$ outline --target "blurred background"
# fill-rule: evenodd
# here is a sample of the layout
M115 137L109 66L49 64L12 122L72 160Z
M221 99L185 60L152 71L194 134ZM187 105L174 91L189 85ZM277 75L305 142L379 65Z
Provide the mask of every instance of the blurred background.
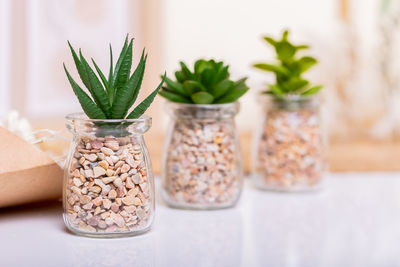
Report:
M171 75L178 67L179 59L191 64L197 59L202 57L223 60L230 64L231 76L236 79L247 76L251 90L241 101L241 111L237 119L247 166L249 171L251 139L252 134L261 122L261 110L257 95L274 78L269 74L259 72L251 67L253 62L273 60L273 51L262 39L263 35L279 36L284 29L290 29L292 41L310 44L312 48L310 54L317 57L321 63L309 74L312 81L326 85L322 95L322 114L331 145L329 155L331 171L386 171L400 170L400 81L400 64L397 59L400 55L400 0L267 0L205 0L199 1L181 0L1 0L0 8L0 118L4 118L10 110L16 110L30 121L35 129L48 128L67 134L64 125L65 114L82 110L65 76L62 66L63 61L75 77L77 76L67 44L68 39L76 48L81 47L86 57L93 57L103 70L108 70L108 43L113 44L114 54L119 54L126 32L135 38L133 62L137 63L142 49L146 47L149 55L143 88L142 97L155 88L164 70ZM168 123L168 117L163 106L164 100L158 97L148 113L153 117L153 127L146 137L156 172L159 166L164 131Z

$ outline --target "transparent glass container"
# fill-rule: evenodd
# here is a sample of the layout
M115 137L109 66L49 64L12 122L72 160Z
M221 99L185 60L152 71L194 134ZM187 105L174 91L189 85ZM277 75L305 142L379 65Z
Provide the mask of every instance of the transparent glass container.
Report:
M154 216L155 203L154 196L154 177L150 159L143 135L151 126L151 118L144 115L140 119L124 120L96 120L88 119L82 112L66 116L66 126L73 135L73 139L66 162L63 190L64 221L69 230L77 234L94 237L115 237L135 235L145 232L150 229Z
M316 98L302 98L296 97L285 100L280 100L267 96L263 103L264 107L264 113L259 130L254 139L253 154L253 175L254 181L257 187L263 189L281 191L308 191L320 188L321 182L325 174L326 167L325 150L326 144L321 125L318 102Z
M241 153L238 133L235 126L234 117L239 111L239 103L211 105L182 104L167 102L167 108L171 117L171 121L164 146L162 164L162 195L167 204L173 207L191 209L216 209L234 206L240 197L243 184L243 177Z

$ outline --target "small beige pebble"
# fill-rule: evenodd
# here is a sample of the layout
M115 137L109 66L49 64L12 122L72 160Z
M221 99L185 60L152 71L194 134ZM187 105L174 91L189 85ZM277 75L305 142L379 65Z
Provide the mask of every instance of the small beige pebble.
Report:
M136 174L132 176L132 179L135 184L139 184L140 183L142 179L141 180L141 175L140 174Z
M108 177L102 178L102 182L105 184L107 184L113 182L116 177L114 176L110 176L112 177Z
M120 175L120 176L121 179L124 183L129 175L128 174L128 173L124 173Z
M122 202L126 205L133 205L135 202L135 196L128 196L123 198L122 197Z
M94 177L96 178L106 174L106 170L103 168L99 166L97 166L93 168Z
M113 155L111 156L110 157L114 164L118 162L119 161L119 157Z
M118 227L123 227L125 225L125 221L121 215L117 214L114 219L115 225L116 223Z
M137 208L136 210L136 214L138 217L138 218L142 220L146 216L146 212L141 208Z
M93 204L94 203L90 202L86 204L81 207L86 210L90 210L93 206Z
M92 186L90 189L89 187L89 191L97 194L101 192L101 187L97 185L94 185L96 186Z
M98 197L94 199L92 200L94 201L92 201L95 206L101 206L102 202L102 197L98 196L100 197Z
M75 177L80 177L81 174L80 173L78 169L76 169L72 172L72 176Z
M110 226L110 225L114 224L114 220L113 219L109 217L110 218L106 218L105 221L105 223Z
M84 205L85 204L89 203L91 201L91 197L90 197L86 195L82 195L80 198L80 203Z
M95 162L98 158L99 157L95 154L84 154L84 157L91 162Z
M101 229L105 229L107 226L108 225L104 222L106 221L100 220L98 222L98 227Z
M109 192L108 197L110 199L115 199L117 197L117 193L116 190L113 189Z
M133 214L135 212L136 208L136 206L132 205L128 205L130 206L124 206L124 210L131 214Z
M99 165L100 166L106 170L109 168L109 163L107 161L103 160L98 163Z
M84 163L86 159L83 157L82 156L79 160L79 162L82 166L83 164Z
M105 161L107 161L107 163L111 166L115 165L114 164L113 159L112 161L111 157L105 157Z
M74 178L73 181L74 185L78 187L79 187L83 184L81 180L77 178Z
M101 150L101 152L108 156L114 155L114 153L112 149L105 147L103 147L99 150Z
M93 172L93 170L91 169L86 170L84 171L85 175L85 177L89 178L94 177Z
M109 169L106 170L106 175L109 177L114 176L114 172L115 173L113 170Z
M94 210L94 215L97 215L101 213L102 212L101 207L96 207L95 212Z
M119 211L119 206L115 203L114 202L111 206L111 210L116 213Z
M107 199L103 199L103 207L106 209L110 209L110 208L112 204L111 200Z
M134 201L134 205L138 206L142 204L142 201L139 199L141 198L135 197Z
M126 188L131 189L135 187L135 184L129 176L126 180Z
M97 149L101 149L103 147L103 143L99 141L96 140L91 143L92 148Z
M123 185L123 183L121 179L120 178L116 178L113 182L113 184L117 187L119 187Z
M115 201L115 203L119 206L123 205L122 204L122 198L116 198Z
M130 189L127 193L128 196L136 196L138 194L139 190L137 188L134 188Z
M126 173L130 170L130 166L127 164L123 164L121 167L121 173Z
M111 150L115 151L119 150L119 145L118 141L114 140L113 141L109 141L105 142L106 143L104 145L108 148L113 149Z

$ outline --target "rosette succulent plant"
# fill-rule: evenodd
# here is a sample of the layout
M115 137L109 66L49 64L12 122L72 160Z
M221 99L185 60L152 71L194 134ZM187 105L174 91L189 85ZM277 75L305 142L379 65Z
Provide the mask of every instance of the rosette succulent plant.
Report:
M195 62L193 73L184 62L180 62L181 69L175 72L176 81L166 77L165 81L166 86L162 87L159 93L160 95L173 102L199 104L221 104L234 102L247 92L249 89L245 83L247 78L243 78L237 81L232 81L229 77L229 66L224 64L223 62L217 62L214 60L208 60L200 59Z
M114 68L113 63L112 48L110 44L110 65L107 79L94 60L92 59L97 75L87 61L80 50L78 55L68 41L68 43L78 72L81 80L91 97L74 81L64 64L64 69L73 90L87 116L92 119L135 119L140 117L147 109L153 101L164 82L165 74L161 82L155 90L128 114L129 110L134 104L140 91L146 65L147 55L144 49L141 56L140 61L132 74L131 74L133 47L133 38L128 44L128 35L125 40L124 45Z
M277 98L284 99L291 96L296 96L305 97L316 94L323 87L319 85L312 86L308 80L303 77L303 74L312 67L317 64L317 60L310 56L297 57L297 53L301 50L308 49L309 45L295 45L288 41L289 32L285 30L280 41L269 37L264 37L265 41L274 47L277 57L278 62L274 63L258 63L253 65L254 67L264 71L266 71L274 73L276 78L276 83L269 85L269 89L263 93L272 95Z

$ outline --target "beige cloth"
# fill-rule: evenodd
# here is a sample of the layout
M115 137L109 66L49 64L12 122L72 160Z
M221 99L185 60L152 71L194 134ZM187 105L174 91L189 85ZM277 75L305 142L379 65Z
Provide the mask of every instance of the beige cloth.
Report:
M16 135L1 127L0 128L0 208L10 206L46 200L55 199L61 196L62 190L62 183L63 171L46 153Z

